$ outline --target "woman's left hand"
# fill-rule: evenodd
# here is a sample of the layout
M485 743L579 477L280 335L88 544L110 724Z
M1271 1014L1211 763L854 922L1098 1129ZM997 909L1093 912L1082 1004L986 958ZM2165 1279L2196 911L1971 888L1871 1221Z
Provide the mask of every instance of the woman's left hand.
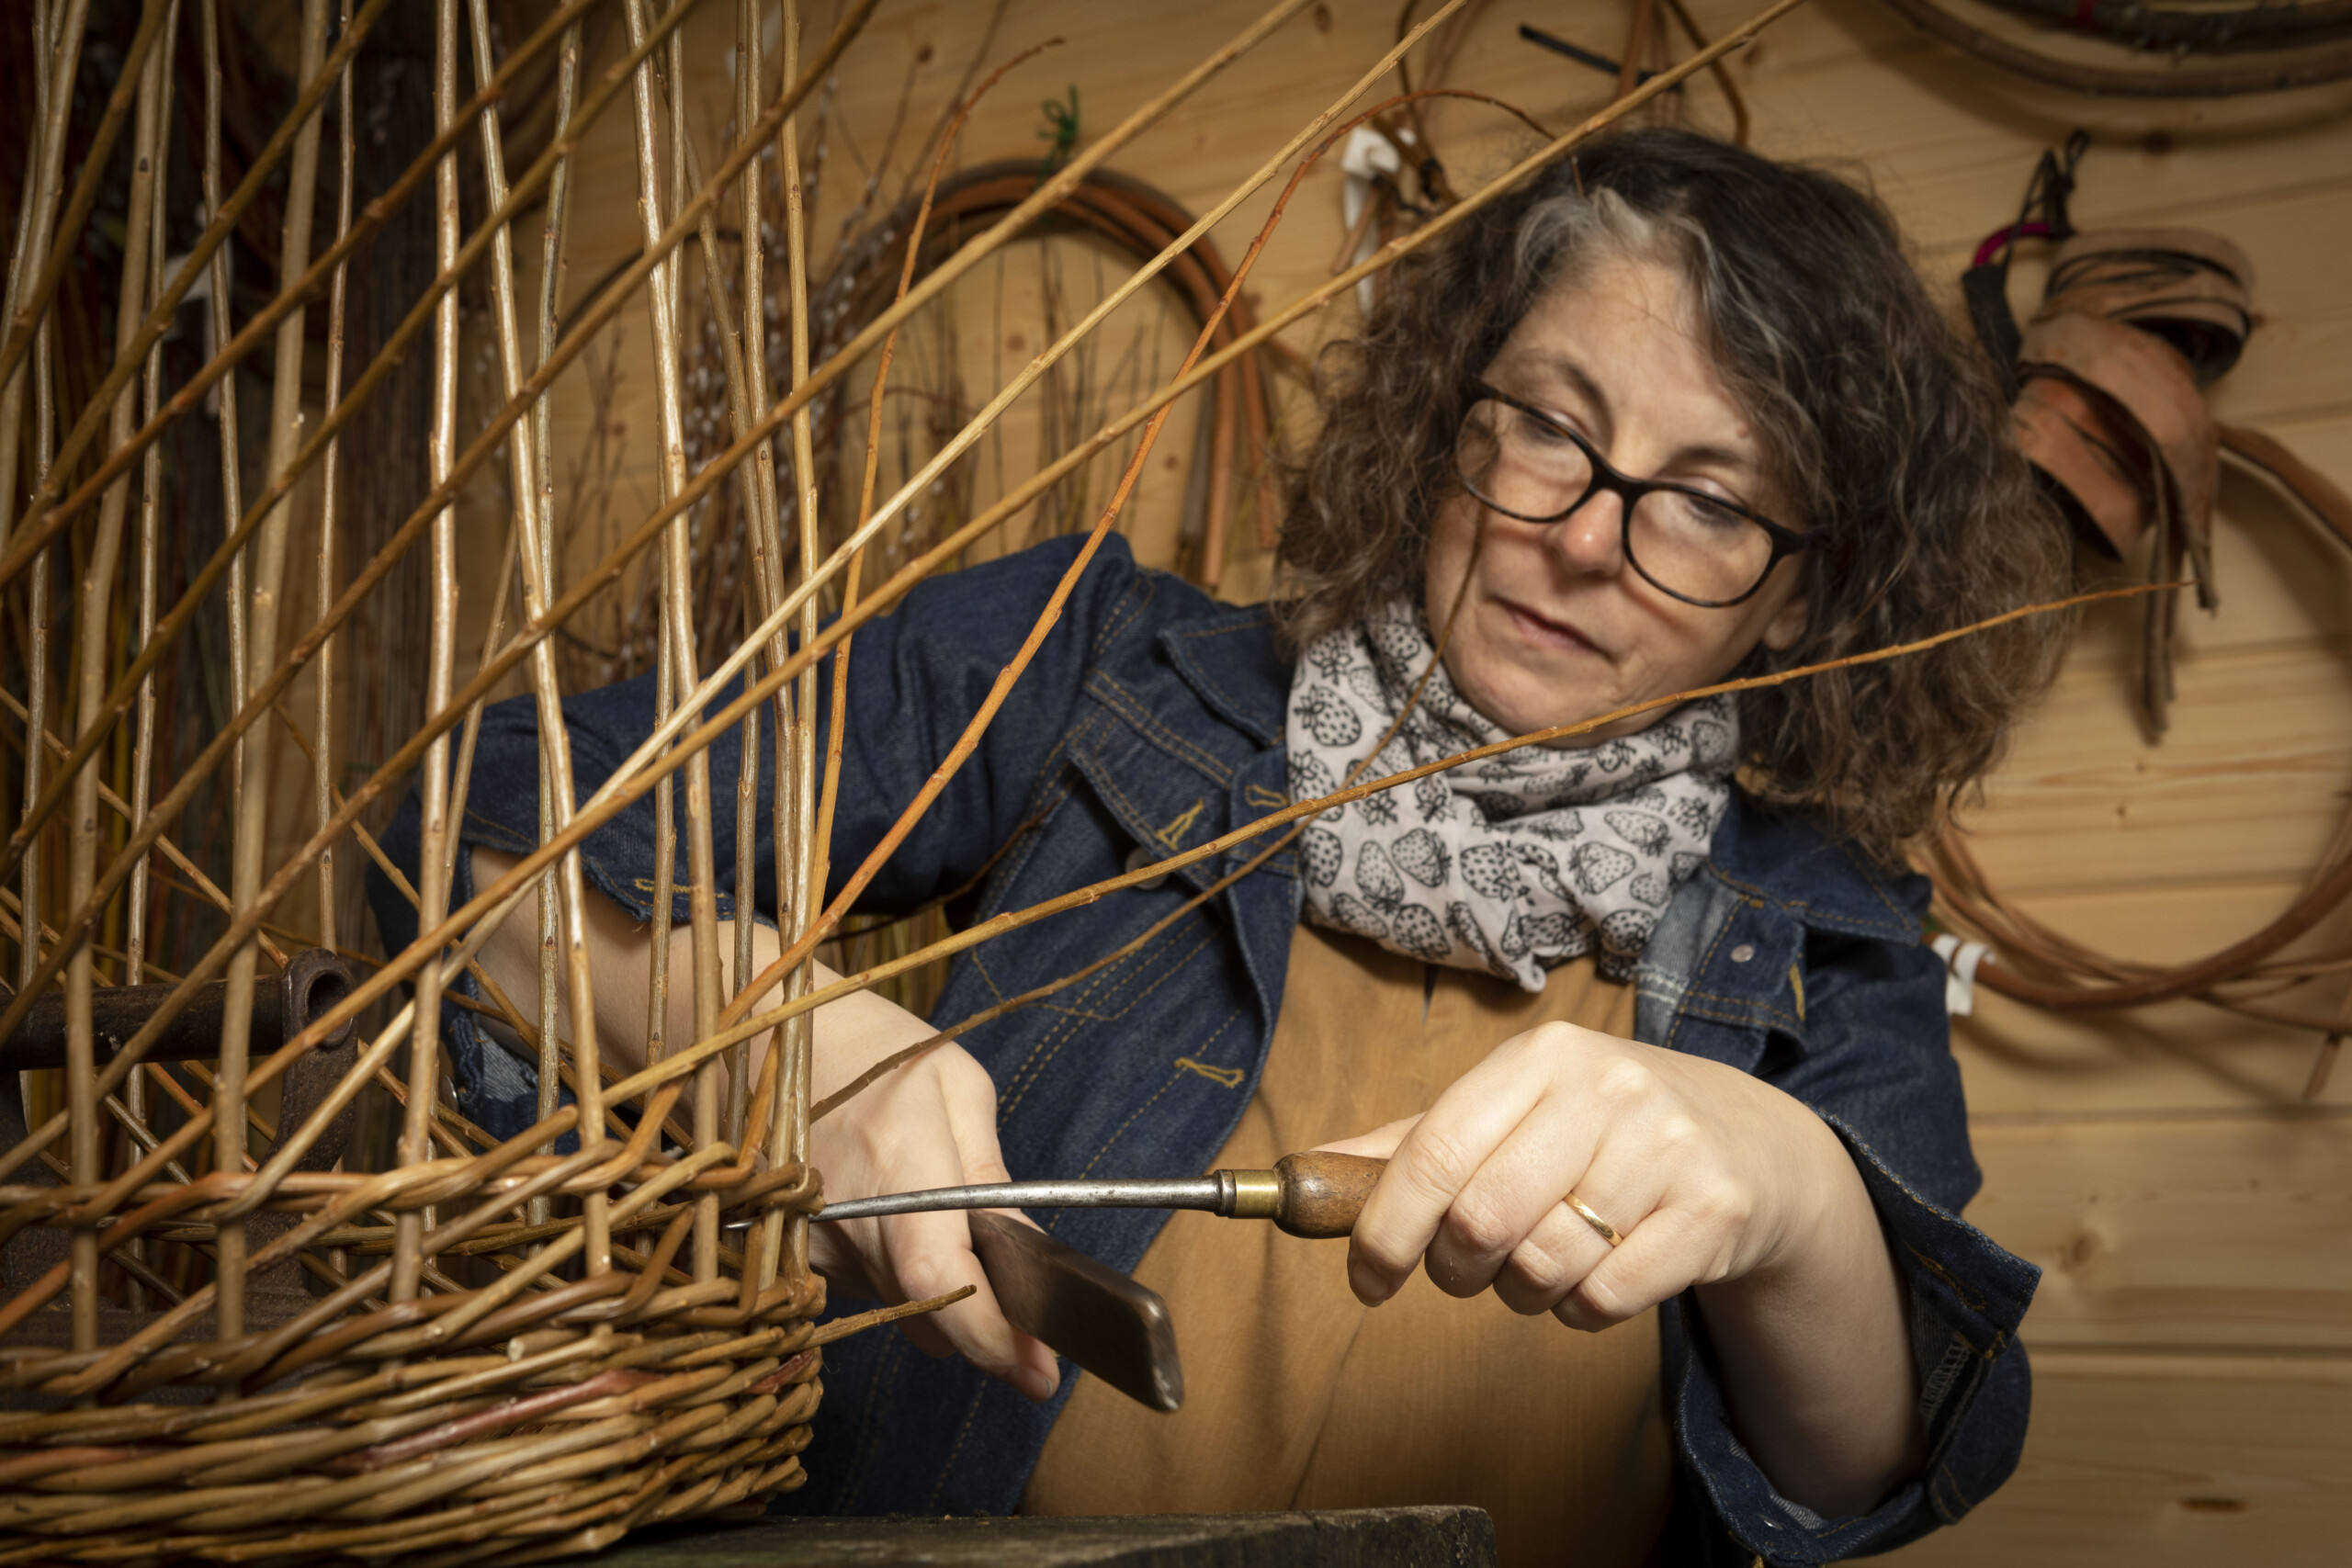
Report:
M1368 1305L1388 1299L1424 1259L1433 1283L1460 1298L1488 1290L1522 1314L1550 1311L1571 1326L1597 1330L1641 1313L1686 1289L1766 1272L1811 1247L1826 1221L1860 1212L1876 1230L1849 1155L1822 1122L1802 1103L1736 1068L1559 1022L1510 1038L1449 1089L1426 1113L1329 1147L1390 1157L1390 1166L1363 1210L1350 1247L1350 1283ZM1622 1236L1616 1247L1567 1203L1571 1193Z
M1506 1041L1419 1117L1329 1147L1391 1159L1353 1228L1348 1269L1356 1295L1374 1306L1396 1292L1422 1260L1438 1288L1463 1298L1488 1289L1522 1314L1549 1311L1574 1328L1605 1329L1696 1285L1735 1427L1781 1494L1830 1517L1865 1513L1919 1469L1925 1450L1901 1284L1867 1189L1847 1148L1810 1108L1732 1066L1564 1024L1547 1024ZM1623 1238L1615 1247L1566 1201L1572 1194Z

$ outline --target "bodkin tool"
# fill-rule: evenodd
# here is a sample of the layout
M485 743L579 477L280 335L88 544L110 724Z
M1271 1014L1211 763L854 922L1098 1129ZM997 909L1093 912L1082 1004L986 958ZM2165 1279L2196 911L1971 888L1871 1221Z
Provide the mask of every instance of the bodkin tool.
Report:
M1286 1156L1271 1170L1220 1170L1192 1179L1036 1180L954 1187L828 1202L816 1218L828 1223L925 1212L1014 1208L1142 1208L1198 1210L1231 1218L1271 1219L1288 1235L1318 1239L1349 1235L1363 1202L1386 1166L1385 1160L1339 1154L1313 1152Z
M1171 1413L1182 1403L1182 1376L1168 1307L1156 1292L1041 1230L994 1213L975 1213L970 1219L973 1247L1006 1319L1097 1377L1152 1408ZM1271 1219L1287 1234L1314 1239L1346 1236L1386 1161L1328 1152L1285 1156L1272 1170L1218 1170L1198 1179L1048 1180L971 1185L827 1202L817 1219L841 1221L941 1211L1091 1207L1198 1210L1231 1218Z

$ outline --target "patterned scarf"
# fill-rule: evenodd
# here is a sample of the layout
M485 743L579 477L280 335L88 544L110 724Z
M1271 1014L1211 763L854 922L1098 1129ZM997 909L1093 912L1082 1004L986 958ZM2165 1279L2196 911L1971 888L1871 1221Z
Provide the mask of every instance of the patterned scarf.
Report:
M1641 733L1573 750L1526 747L1324 812L1301 838L1308 915L1322 925L1363 935L1399 953L1452 966L1482 968L1537 992L1548 968L1591 951L1603 976L1626 980L1675 889L1702 863L1725 807L1737 753L1736 711L1726 695L1687 704ZM1309 647L1294 674L1287 717L1290 793L1299 801L1332 793L1394 720L1435 651L1418 606L1401 598ZM1509 737L1460 696L1441 663L1396 738L1363 773L1374 780Z

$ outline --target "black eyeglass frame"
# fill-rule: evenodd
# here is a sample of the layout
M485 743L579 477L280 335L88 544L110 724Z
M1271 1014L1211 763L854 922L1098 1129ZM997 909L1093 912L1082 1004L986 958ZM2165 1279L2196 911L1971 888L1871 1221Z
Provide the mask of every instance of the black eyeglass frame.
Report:
M1532 516L1508 509L1482 494L1461 466L1459 433L1454 445L1453 467L1466 491L1484 505L1515 519L1543 525L1564 521L1604 490L1621 499L1621 546L1626 560L1645 581L1675 599L1699 607L1727 608L1740 605L1759 591L1781 560L1806 550L1813 538L1720 495L1676 481L1634 479L1614 468L1591 443L1555 416L1478 378L1468 384L1463 423L1466 426L1469 410L1481 400L1497 400L1533 419L1573 442L1591 465L1592 478L1576 502L1548 516ZM1633 547L1630 525L1640 498L1655 491L1686 494L1741 516L1765 530L1773 552L1750 588L1731 600L1706 600L1684 593L1661 581L1643 568Z

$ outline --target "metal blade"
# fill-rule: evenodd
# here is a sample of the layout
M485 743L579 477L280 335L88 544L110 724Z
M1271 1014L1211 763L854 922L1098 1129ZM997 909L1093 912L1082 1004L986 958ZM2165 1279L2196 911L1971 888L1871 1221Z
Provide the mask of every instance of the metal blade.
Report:
M1170 1318L1163 1299L1147 1287L1030 1225L990 1213L977 1213L970 1220L973 1247L1006 1319L1117 1390L1155 1410L1172 1413L1182 1404L1183 1380Z

